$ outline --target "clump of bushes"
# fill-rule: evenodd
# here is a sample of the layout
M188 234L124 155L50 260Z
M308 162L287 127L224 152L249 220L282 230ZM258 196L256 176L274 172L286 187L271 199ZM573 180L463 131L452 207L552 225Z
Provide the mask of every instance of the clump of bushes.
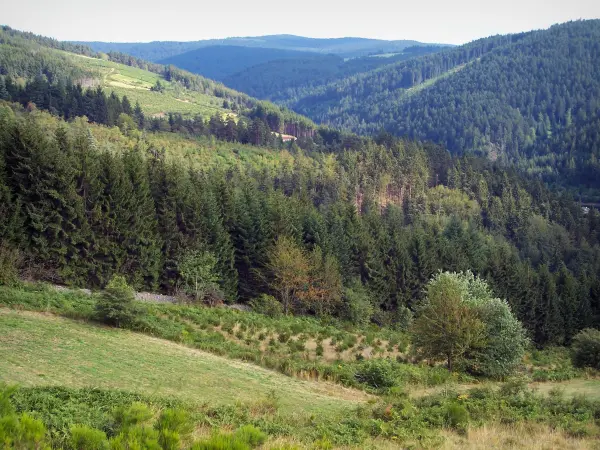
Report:
M91 390L79 391L62 388L38 388L22 390L0 385L0 442L3 448L51 450L49 448L68 448L76 450L126 450L130 449L151 450L175 450L190 448L193 426L187 410L179 406L165 407L156 418L156 412L145 403L137 401L127 404L122 403L134 398L136 394ZM208 439L194 443L191 448L200 450L209 449L251 450L264 444L268 435L252 425L243 425L233 433L215 433ZM17 414L15 404L21 409L36 408L36 412L44 421L35 419L25 413ZM89 423L72 423L83 419ZM43 422L48 422L48 430ZM82 400L85 406L82 410Z
M364 361L356 367L355 379L361 383L377 389L387 389L393 387L396 383L395 371L393 365L390 361L381 359Z
M3 448L22 448L49 449L50 447L46 437L46 428L42 422L33 418L26 413L18 415L10 400L10 396L17 390L13 387L8 387L0 385L0 441L3 445Z
M588 367L596 369L600 369L600 330L589 328L581 331L573 338L572 347L572 358L573 364L577 367Z

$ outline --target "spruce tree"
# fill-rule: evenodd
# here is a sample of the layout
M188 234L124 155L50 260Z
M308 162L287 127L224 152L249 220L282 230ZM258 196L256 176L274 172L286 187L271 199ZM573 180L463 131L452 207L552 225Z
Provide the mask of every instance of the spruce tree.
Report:
M6 87L5 81L3 76L0 76L0 100L8 100L9 98L9 93Z
M155 207L151 192L146 163L138 147L125 153L123 157L126 172L132 189L131 196L127 199L128 221L123 223L124 244L126 253L124 266L133 286L143 286L150 289L156 288L161 264L161 257L160 250L162 246L162 242L158 233Z

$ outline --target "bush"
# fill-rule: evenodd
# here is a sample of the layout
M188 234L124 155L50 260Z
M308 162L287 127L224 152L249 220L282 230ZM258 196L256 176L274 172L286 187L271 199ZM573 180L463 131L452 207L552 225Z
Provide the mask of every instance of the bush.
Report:
M186 434L192 431L192 427L190 422L188 413L181 408L165 409L159 417L155 425L156 430L168 430L182 434Z
M446 406L446 417L448 426L457 430L462 431L466 431L469 421L469 414L467 409L463 405L456 403L452 403Z
M188 413L184 410L179 408L169 409L162 412L154 426L154 427L159 433L159 442L163 450L176 450L180 448L180 437L188 435L192 430L192 425L189 419Z
M280 302L270 295L265 294L261 294L259 297L252 299L249 303L253 311L274 318L282 316L283 312L283 308Z
M151 419L153 415L149 408L146 404L136 402L128 406L119 408L115 412L114 416L116 422L121 429L127 429L144 423Z
M13 414L0 417L0 441L6 449L14 448L17 449L51 449L46 440L46 429L43 423L25 413L19 416Z
M103 431L95 429L85 425L76 425L71 428L71 445L74 450L104 450L109 448L109 444L106 435Z
M258 429L251 425L246 425L238 429L234 434L234 438L246 443L252 447L256 447L261 445L265 443L267 439L267 435Z
M96 305L96 319L104 323L115 326L125 326L132 323L135 315L134 292L132 288L128 286L127 282L123 276L115 275L108 284L105 289L101 294Z
M396 379L392 365L389 361L381 359L376 359L362 362L358 367L355 373L356 380L374 388L381 389L386 389L396 385Z
M588 328L581 331L573 338L572 349L572 358L573 364L577 367L589 367L597 369L600 369L600 330Z
M143 426L137 426L124 430L115 437L111 439L110 444L112 450L128 450L139 449L158 450L162 448L159 443L159 433L155 430L149 427Z

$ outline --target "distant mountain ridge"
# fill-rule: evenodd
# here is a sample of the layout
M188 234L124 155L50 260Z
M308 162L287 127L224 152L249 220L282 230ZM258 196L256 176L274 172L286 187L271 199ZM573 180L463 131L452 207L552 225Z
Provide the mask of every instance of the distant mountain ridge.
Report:
M244 37L235 37L184 42L172 41L156 41L145 43L136 43L88 42L78 41L77 44L84 44L96 51L105 52L116 51L154 62L204 47L217 46L232 46L289 50L328 54L334 54L348 58L380 53L391 53L400 52L405 48L417 45L432 45L413 40L385 40L353 37L331 38L313 38L291 35L268 35L266 36ZM435 44L437 45L450 46L445 44Z
M221 81L225 78L236 73L253 66L274 61L280 61L292 59L317 59L326 57L314 52L306 52L282 49L220 45L215 45L197 49L157 61L161 64L171 64L188 71L199 74L208 78Z
M333 81L393 64L418 57L442 51L445 47L432 45L430 46L414 46L405 48L402 52L388 55L384 57L378 55L346 59L333 54L325 55L317 55L307 58L282 59L269 61L252 66L219 80L227 86L255 97L276 102L283 102L290 98L302 96L306 92L310 92L317 87L325 85Z

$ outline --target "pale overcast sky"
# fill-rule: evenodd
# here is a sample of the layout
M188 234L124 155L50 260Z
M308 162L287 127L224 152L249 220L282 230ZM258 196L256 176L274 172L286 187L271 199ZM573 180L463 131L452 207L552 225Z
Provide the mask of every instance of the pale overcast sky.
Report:
M600 18L600 0L411 0L305 0L293 1L271 0L172 0L165 1L140 0L0 0L0 23L16 28L64 40L131 42L144 42L156 40L172 40L185 41L234 36L251 36L271 34L293 34L312 37L331 37L354 36L387 39L411 39L427 42L460 44L485 36L545 28L555 23L578 19Z

